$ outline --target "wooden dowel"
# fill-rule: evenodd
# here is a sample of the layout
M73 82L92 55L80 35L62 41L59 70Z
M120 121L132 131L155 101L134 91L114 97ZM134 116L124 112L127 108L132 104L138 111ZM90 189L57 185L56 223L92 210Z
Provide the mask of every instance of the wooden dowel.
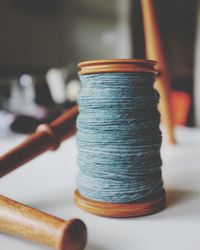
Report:
M85 248L87 237L87 232L85 224L79 219L74 219L66 221L48 214L24 205L22 204L0 195L0 231L11 235L21 237L33 241L37 243L41 243L49 246L55 249L62 250L80 250Z
M78 113L78 106L76 105L58 118L48 125L46 124L40 125L35 133L27 138L25 141L2 156L0 158L0 177L2 177L39 155L50 149L54 150L58 148L59 144L64 140L75 134L76 130L75 128L75 124Z
M168 70L167 64L165 59L163 46L160 35L154 5L152 0L141 0L141 4L144 28L146 52L147 59L156 60L158 63L158 68L159 74L155 83L155 87L159 92L161 97L160 104L161 117L166 128L167 134L168 139L169 143L175 143L175 140L173 130L173 120L171 104L170 97L170 76Z

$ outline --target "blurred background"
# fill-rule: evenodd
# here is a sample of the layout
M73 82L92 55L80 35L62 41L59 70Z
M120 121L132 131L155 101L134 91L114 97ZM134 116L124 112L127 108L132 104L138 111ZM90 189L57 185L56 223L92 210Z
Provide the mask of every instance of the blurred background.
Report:
M77 63L83 60L121 58L145 58L144 36L140 2L136 0L41 0L1 0L0 5L0 132L0 137L10 136L13 132L24 133L32 133L38 124L50 121L74 105L80 88L77 72ZM173 112L176 125L193 126L200 126L200 5L198 0L154 0L155 7L167 62L171 78Z

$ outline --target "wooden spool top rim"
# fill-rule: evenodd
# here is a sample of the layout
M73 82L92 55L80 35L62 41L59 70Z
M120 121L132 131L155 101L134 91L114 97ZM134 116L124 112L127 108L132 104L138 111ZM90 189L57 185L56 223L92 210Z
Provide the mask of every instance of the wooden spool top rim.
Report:
M87 74L104 73L125 72L145 72L156 73L155 67L156 63L156 61L143 59L111 59L109 60L97 60L85 61L78 64L79 72L80 75Z

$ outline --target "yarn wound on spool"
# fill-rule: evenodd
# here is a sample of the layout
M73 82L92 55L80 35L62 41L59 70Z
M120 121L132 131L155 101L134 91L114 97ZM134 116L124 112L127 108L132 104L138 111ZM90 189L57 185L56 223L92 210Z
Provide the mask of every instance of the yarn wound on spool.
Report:
M153 87L155 79L155 72L145 72L109 72L85 74L80 75L82 89L78 98L79 109L80 113L77 119L77 127L78 163L80 169L77 181L78 191L84 197L99 202L123 204L146 200L157 196L163 192L163 184L161 170L162 161L160 155L160 149L162 137L159 127L160 117L157 107L159 96L157 92Z

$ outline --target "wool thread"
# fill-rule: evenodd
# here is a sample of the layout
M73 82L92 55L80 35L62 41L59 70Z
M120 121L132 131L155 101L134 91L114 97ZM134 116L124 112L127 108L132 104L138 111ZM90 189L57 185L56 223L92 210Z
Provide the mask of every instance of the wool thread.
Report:
M162 161L160 155L160 149L162 137L159 127L160 121L160 115L157 109L159 98L157 91L153 87L155 77L155 73L102 73L81 75L81 91L78 98L79 110L80 112L77 119L77 138L79 174L77 180L78 191L85 197L97 201L117 203L128 203L149 198L163 191L163 184L161 170Z

